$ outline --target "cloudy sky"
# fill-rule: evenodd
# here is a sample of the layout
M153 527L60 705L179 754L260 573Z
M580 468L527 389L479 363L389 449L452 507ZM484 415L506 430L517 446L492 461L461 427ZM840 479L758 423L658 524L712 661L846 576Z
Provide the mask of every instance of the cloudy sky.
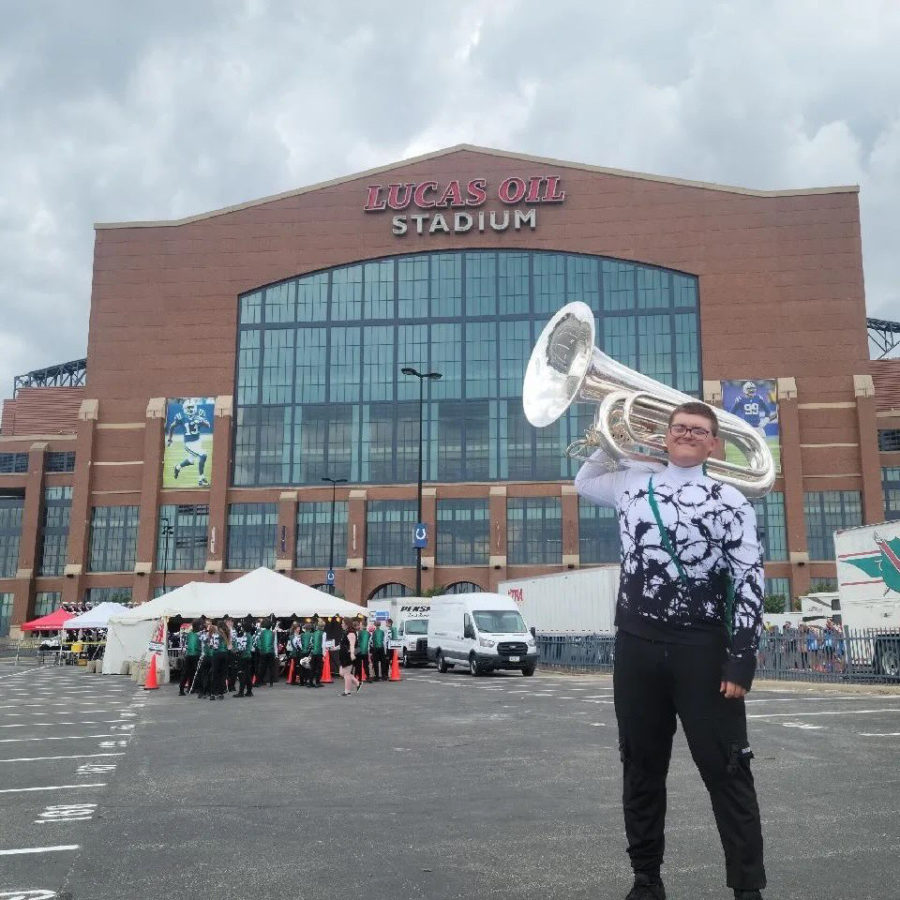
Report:
M463 142L599 165L764 189L859 183L868 314L900 321L900 263L896 219L900 201L900 4L897 0L337 0L134 0L0 0L0 398L11 395L13 375L86 354L94 222L176 218L291 189Z

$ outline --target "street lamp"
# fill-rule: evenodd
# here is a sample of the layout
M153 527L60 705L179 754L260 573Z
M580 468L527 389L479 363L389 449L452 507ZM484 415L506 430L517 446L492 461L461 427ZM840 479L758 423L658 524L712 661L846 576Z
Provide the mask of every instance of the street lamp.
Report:
M330 588L331 595L335 595L334 568L333 570L334 552L335 501L336 499L336 486L347 482L346 478L335 479L327 476L322 478L322 481L331 483L332 487L330 539L329 570L326 576L326 583Z
M170 526L168 517L160 517L161 527L161 531L164 537L164 563L162 587L162 593L165 594L166 590L166 584L168 564L169 538L174 532L174 526Z
M401 369L401 373L408 376L416 376L419 380L419 441L418 464L417 499L417 521L415 539L415 546L417 559L416 572L416 596L421 596L421 576L422 566L421 562L422 546L425 539L425 534L420 535L422 523L422 471L423 449L423 416L424 384L425 380L438 380L442 379L442 373L436 372L421 373L414 368L406 366Z

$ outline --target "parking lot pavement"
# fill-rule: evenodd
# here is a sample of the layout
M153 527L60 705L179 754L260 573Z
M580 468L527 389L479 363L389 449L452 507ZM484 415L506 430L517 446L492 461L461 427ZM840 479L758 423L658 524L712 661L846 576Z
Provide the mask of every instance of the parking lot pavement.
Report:
M97 820L102 799L127 751L141 709L140 690L129 681L88 676L78 667L32 667L17 670L5 665L0 672L0 809L0 897L16 896L15 891L34 891L25 897L57 896L78 851L84 845L86 832Z
M134 735L111 776L91 778L108 786L85 789L85 801L98 803L86 821L37 825L42 802L16 800L17 844L0 825L3 847L38 846L37 831L77 850L54 851L20 869L13 884L3 871L0 888L49 885L74 900L133 900L203 896L215 898L329 898L362 893L400 898L622 898L630 883L620 811L621 784L610 676L496 674L482 678L423 669L405 672L400 684L373 684L344 699L337 683L315 691L281 684L256 691L253 700L210 702L178 697L172 684L136 698L145 706L130 710L135 688L123 678L72 677L73 681L124 691L104 716L133 712ZM900 695L793 686L752 692L747 706L766 841L770 900L881 900L894 875L900 840L897 810ZM724 866L707 797L679 734L669 781L666 883L673 900L725 899ZM81 760L57 760L30 764L75 767ZM24 744L0 744L0 757L26 756L6 749ZM20 879L39 870L42 885ZM25 778L25 764L4 764Z

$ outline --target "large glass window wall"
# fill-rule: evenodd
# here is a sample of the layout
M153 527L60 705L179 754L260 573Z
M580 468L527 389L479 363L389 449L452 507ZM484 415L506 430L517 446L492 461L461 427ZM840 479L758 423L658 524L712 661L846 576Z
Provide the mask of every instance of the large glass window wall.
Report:
M24 496L0 496L0 577L9 578L15 576L18 567L19 551L24 503Z
M228 506L228 536L226 558L226 567L230 569L254 569L258 567L272 568L274 565L278 518L276 503L235 503Z
M54 576L63 574L66 560L70 513L73 488L69 486L53 486L45 489L41 533L41 546L39 562L39 575Z
M375 500L367 502L366 544L366 563L370 566L408 566L415 563L416 555L413 545L414 528L416 521L417 504L415 500Z
M857 491L825 491L804 493L805 515L809 557L814 560L835 560L835 550L833 536L835 530L862 525L862 512L861 493Z
M346 563L348 505L346 501L335 501L333 506L330 500L318 502L302 502L298 504L296 531L296 563L297 567L327 569L332 561L332 510L334 519L333 524L333 565L342 568Z
M620 563L621 543L616 512L614 509L597 505L579 496L579 543L580 561L582 565Z
M443 373L440 381L426 382L422 418L424 444L423 479L442 482L559 480L573 477L576 466L559 451L584 431L585 412L575 408L547 429L534 429L524 418L520 399L524 370L538 335L552 313L576 298L590 304L597 317L597 345L611 356L689 394L697 395L701 384L697 278L677 272L615 260L564 253L508 251L461 251L408 255L350 265L297 278L245 294L240 299L233 482L236 486L317 484L324 475L347 478L351 483L409 483L416 480L419 427L419 379L400 374L402 366Z
M489 542L490 536L489 503L488 499L449 499L437 501L436 544L436 561L438 565L487 565L489 561Z
M156 552L157 566L159 570L177 571L181 570L192 571L202 570L206 561L209 520L209 505L162 505L160 509L157 532L157 548Z
M524 564L533 565L545 564L558 565L562 563L562 524L560 499L553 497L512 498L507 501L507 539L508 561L510 565Z
M94 507L92 511L90 539L89 572L121 572L132 571L134 567L139 516L139 506L112 506L110 507Z

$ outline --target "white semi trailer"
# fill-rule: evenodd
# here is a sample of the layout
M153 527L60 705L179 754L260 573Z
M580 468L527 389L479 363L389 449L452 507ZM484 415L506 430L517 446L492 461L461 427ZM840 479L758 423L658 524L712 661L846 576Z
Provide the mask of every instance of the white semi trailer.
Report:
M613 632L616 601L619 585L620 568L617 564L568 571L563 573L503 581L498 586L498 593L506 594L515 599L525 620L539 633L548 634L576 633L583 634L604 634Z
M850 645L854 663L871 664L878 673L891 677L900 677L900 520L835 531L834 536L838 581L837 604L843 629L857 634L868 633L867 638L853 640Z

